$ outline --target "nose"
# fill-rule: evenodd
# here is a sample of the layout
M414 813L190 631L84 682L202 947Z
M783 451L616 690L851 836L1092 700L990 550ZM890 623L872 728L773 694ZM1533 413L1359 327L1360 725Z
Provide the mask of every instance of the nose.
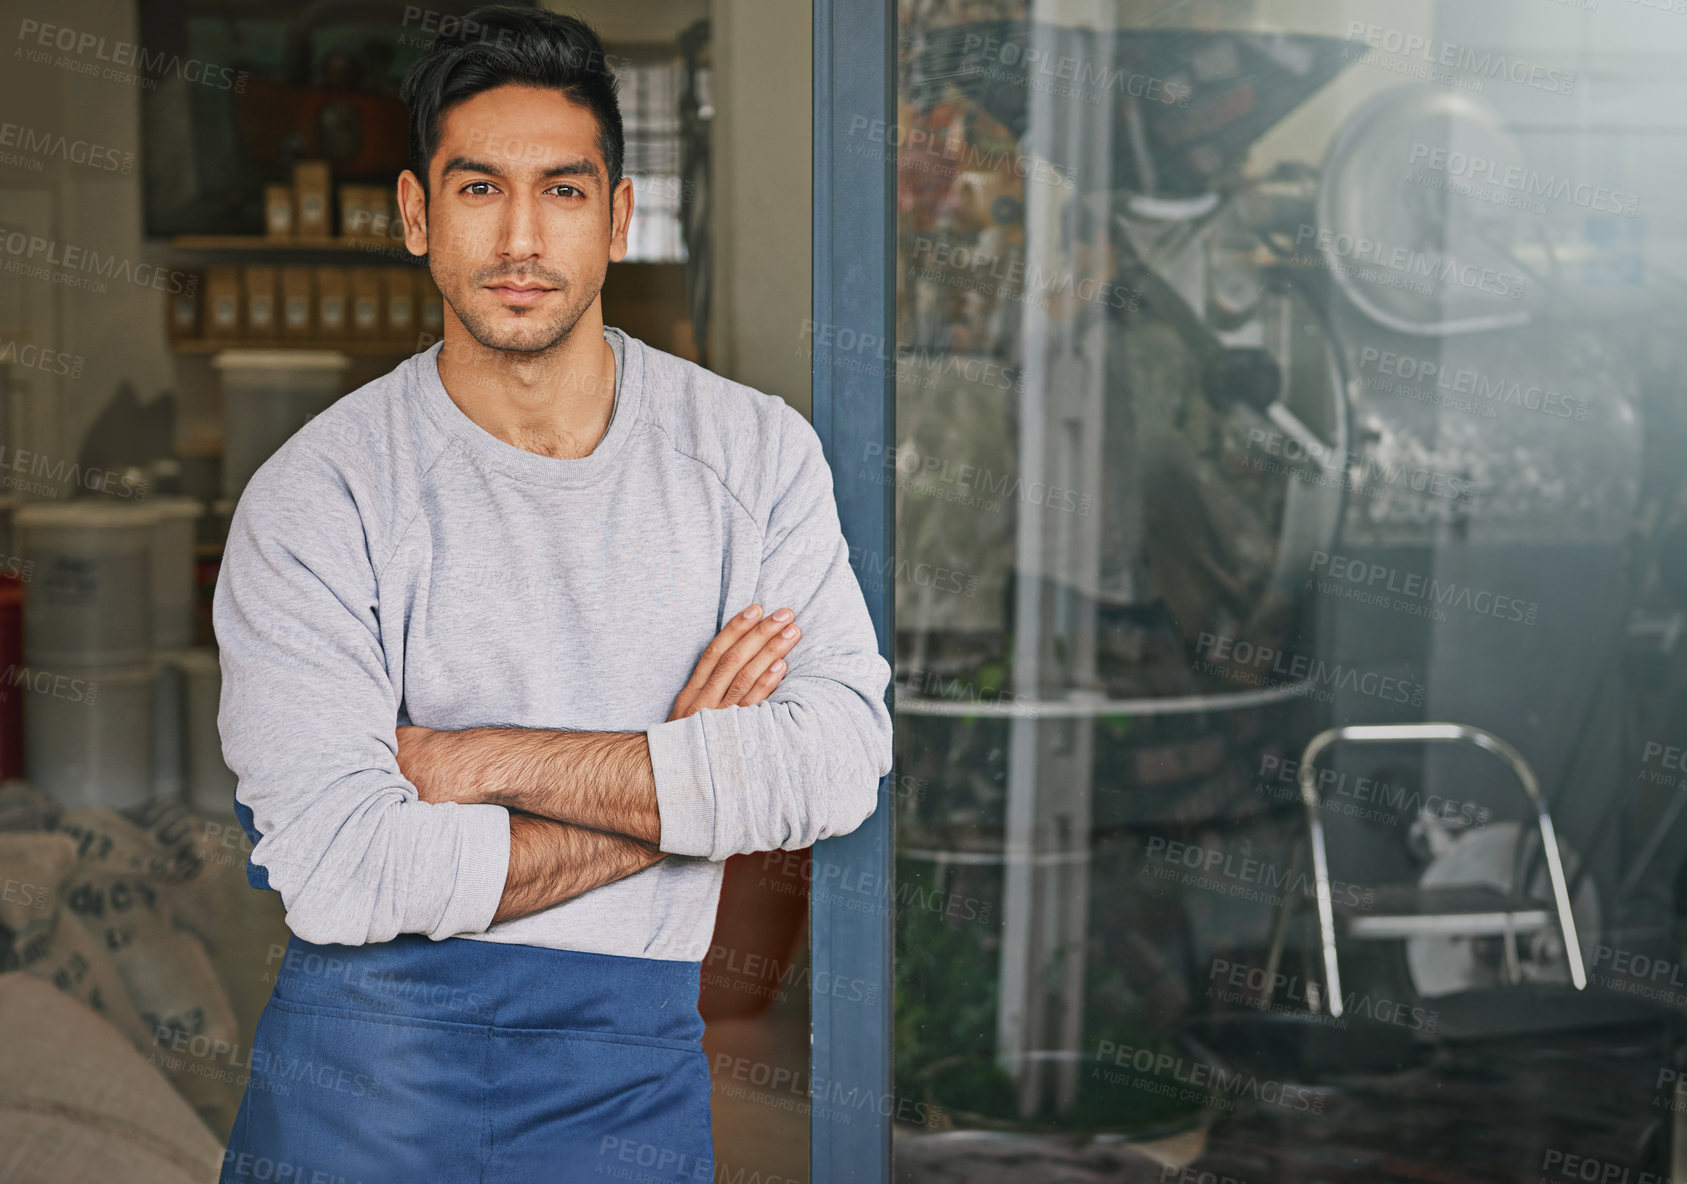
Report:
M521 262L537 258L543 254L543 235L537 199L532 193L518 190L505 205L499 254L503 260Z

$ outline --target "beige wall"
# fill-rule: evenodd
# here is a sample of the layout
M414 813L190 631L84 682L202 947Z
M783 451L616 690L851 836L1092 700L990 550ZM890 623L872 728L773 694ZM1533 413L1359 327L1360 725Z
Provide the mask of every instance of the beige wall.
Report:
M71 354L83 361L81 376L75 379L20 367L0 379L12 388L11 423L0 424L0 445L41 452L50 464L74 462L83 432L123 383L131 386L144 404L177 385L172 358L163 338L163 294L132 282L105 280L106 292L79 289L10 272L0 275L0 339ZM141 240L140 164L128 175L73 163L50 153L25 154L45 167L0 161L0 227L46 238L58 245L116 258L130 276L140 264L170 263L169 256ZM6 68L0 71L0 120L42 134L114 148L119 154L140 152L139 90L133 86L11 56L8 50ZM115 40L137 39L133 7L104 0L64 0L23 14L41 22ZM6 253L0 259L27 265L43 261ZM74 277L77 268L48 266L51 271Z
M713 3L715 72L715 274L711 343L713 368L731 378L785 399L807 415L811 407L809 362L800 355L803 323L811 311L811 6L799 0L717 0Z
M673 42L686 27L708 16L708 0L544 0L543 7L553 11L574 14L591 25L605 42Z

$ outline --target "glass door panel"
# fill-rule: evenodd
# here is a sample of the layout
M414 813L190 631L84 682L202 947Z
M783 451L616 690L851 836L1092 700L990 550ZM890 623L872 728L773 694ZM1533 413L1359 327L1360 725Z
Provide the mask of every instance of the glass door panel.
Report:
M1687 971L1680 890L1687 833L1682 724L1687 723L1687 361L1680 309L1687 272L1682 82L1687 16L1643 3L1358 4L1329 0L1087 4L1042 0L903 0L894 127L858 129L897 147L896 432L856 464L895 492L896 927L895 1092L915 1118L895 1126L895 1178L1243 1181L1676 1178Z

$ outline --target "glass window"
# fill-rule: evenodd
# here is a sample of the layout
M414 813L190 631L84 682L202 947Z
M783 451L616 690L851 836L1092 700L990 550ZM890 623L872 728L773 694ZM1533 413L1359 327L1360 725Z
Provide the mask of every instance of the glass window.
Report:
M685 87L684 65L673 61L671 51L660 60L641 61L625 56L615 62L626 145L625 173L633 180L636 217L629 227L627 262L685 262L687 255L681 227L682 181L681 95Z
M895 123L856 129L897 148L897 436L849 460L896 489L896 1093L920 1104L895 1130L896 1179L1315 1181L1676 1178L1687 960L1681 916L1687 810L1687 428L1680 96L1687 7L1667 0L1376 4L1324 0L1087 4L1042 0L903 0Z

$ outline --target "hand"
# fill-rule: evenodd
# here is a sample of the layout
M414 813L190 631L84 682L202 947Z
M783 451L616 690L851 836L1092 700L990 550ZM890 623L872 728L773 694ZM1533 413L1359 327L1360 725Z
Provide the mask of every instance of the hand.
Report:
M676 699L668 721L682 719L702 709L757 705L768 697L788 669L782 657L799 641L801 632L794 622L794 614L786 607L761 620L761 606L754 605L734 616L705 649L687 685Z
M420 801L436 802L453 800L448 791L433 784L429 774L433 760L432 746L437 745L448 733L418 726L401 726L396 729L398 746L397 757L400 773L417 788Z

